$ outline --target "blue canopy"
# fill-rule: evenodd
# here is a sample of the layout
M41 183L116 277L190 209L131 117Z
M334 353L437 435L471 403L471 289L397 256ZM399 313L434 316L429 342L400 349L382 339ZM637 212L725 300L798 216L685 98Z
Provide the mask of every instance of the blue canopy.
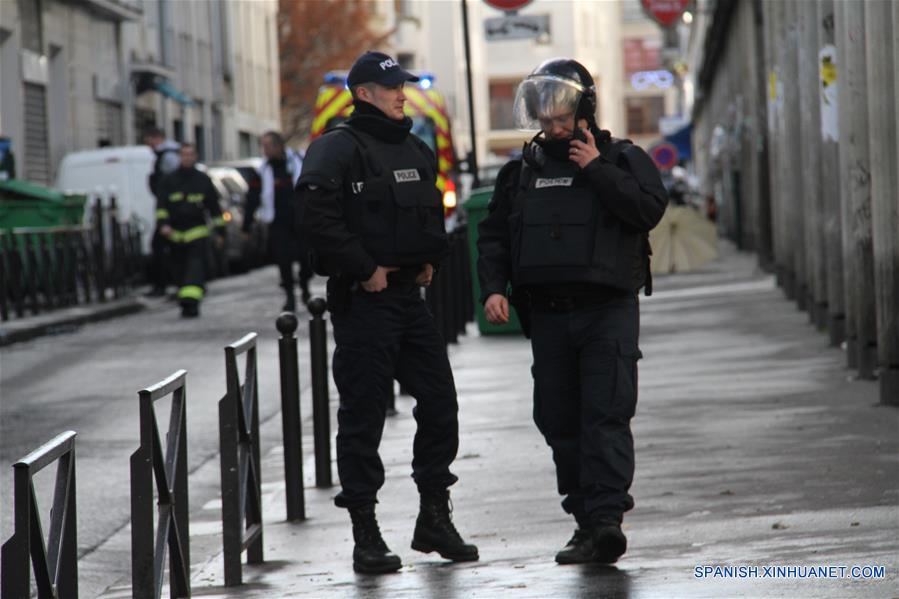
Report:
M679 159L688 161L692 160L692 147L691 138L693 124L689 123L671 134L664 137L665 141L669 142L677 148Z
M153 84L153 88L167 97L172 99L181 104L186 106L190 106L194 105L194 101L186 95L177 89L169 82L163 79L157 78Z

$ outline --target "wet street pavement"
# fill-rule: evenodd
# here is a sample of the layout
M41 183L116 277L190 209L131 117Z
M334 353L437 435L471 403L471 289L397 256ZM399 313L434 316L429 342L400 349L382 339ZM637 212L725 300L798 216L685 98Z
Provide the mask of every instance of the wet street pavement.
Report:
M850 379L842 350L827 347L827 335L816 331L749 256L725 248L723 257L700 273L657 278L655 296L643 299L639 401L634 426L637 461L634 510L624 517L630 549L615 567L555 565L553 555L571 536L574 522L561 511L550 452L531 420L530 346L519 336L479 337L474 326L450 351L460 402L460 451L453 469L461 480L453 487L454 519L462 535L480 547L480 562L456 565L409 549L418 499L411 477L412 399L397 398L398 416L388 419L381 448L388 479L379 497L378 515L387 544L404 560L400 573L377 577L352 573L349 517L330 502L337 489L315 489L308 387L308 343L300 340L307 521L286 523L278 396L274 272L264 272L220 283L202 322L185 326L162 308L87 328L75 335L44 338L3 350L4 371L9 361L18 377L10 385L4 372L3 465L28 444L25 408L8 411L7 396L20 399L22 384L41 414L38 437L80 426L79 453L79 545L82 549L82 596L94 596L109 585L105 597L130 597L127 458L136 445L136 390L187 361L191 447L191 543L194 597L896 597L899 587L899 409L878 405L876 383ZM249 330L260 330L265 565L244 566L244 586L223 587L215 402L225 390L221 347ZM807 578L812 566L845 567L845 578ZM47 366L53 377L41 385L22 365L28 359ZM851 577L852 566L884 567L883 577ZM66 376L78 393L55 393ZM716 566L737 568L730 577L713 577ZM227 324L222 332L208 329L218 318ZM95 485L115 479L99 496ZM103 365L90 374L85 359ZM3 498L7 497L8 470L3 476ZM101 403L96 388L110 389ZM4 539L9 528L4 500ZM95 582L87 593L85 575ZM96 350L98 340L112 346Z

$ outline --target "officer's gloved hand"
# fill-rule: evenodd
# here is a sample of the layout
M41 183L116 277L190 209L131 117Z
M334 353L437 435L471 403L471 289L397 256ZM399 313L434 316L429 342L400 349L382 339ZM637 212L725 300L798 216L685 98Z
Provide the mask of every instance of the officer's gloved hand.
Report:
M509 322L509 301L503 294L491 294L487 299L484 305L486 318L491 324L500 325Z

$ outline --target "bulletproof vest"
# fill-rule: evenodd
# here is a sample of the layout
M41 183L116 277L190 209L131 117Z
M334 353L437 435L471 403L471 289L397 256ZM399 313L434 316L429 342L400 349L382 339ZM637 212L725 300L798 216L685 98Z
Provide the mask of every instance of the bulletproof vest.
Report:
M344 190L349 229L360 236L366 249L380 266L416 266L427 262L436 263L443 255L447 247L447 239L444 228L442 203L440 193L436 186L436 170L421 146L422 142L410 134L402 144L388 143L348 126L337 127L353 138L362 156L362 169L351 169L349 182Z
M617 220L603 205L576 164L544 154L538 164L523 163L512 217L510 218L515 285L543 285L559 283L587 283L604 285L622 289L635 289L647 282L644 272L648 274L648 241L640 253L639 276L622 276L620 244L621 231ZM602 154L614 163L629 141L609 140L602 144Z
M517 251L517 278L521 283L540 284L557 282L562 271L567 282L591 282L601 256L593 256L596 245L596 204L595 195L579 172L578 165L545 156L545 162L539 169L523 164L524 174L522 178L523 187L518 194L521 218Z

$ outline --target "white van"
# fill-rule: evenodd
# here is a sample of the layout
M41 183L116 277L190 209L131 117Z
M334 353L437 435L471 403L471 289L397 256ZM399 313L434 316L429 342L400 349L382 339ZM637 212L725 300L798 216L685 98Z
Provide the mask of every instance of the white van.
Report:
M130 221L137 225L141 235L143 253L149 255L155 219L156 200L149 188L148 181L155 162L155 153L145 145L112 147L68 153L60 164L55 188L65 192L76 192L102 197L104 204L108 203L110 195L116 195L119 217L122 222Z

